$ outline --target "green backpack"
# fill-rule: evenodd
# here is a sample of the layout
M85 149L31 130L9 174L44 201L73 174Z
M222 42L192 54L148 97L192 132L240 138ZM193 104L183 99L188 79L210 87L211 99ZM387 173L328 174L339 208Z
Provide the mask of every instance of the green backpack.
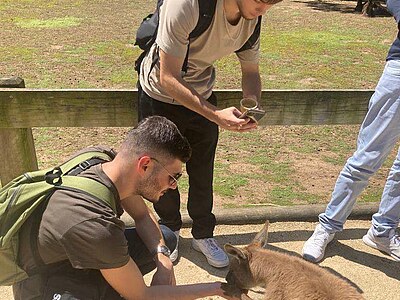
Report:
M55 190L60 189L76 190L77 191L88 193L106 203L116 212L115 200L112 192L104 185L92 179L78 176L74 176L91 166L101 162L113 160L115 154L111 149L95 148L89 148L84 150L61 165L55 168L30 172L24 174L16 178L1 189L0 191L0 285L12 285L27 278L28 274L18 266L19 232L20 228L28 218L40 205L48 200Z

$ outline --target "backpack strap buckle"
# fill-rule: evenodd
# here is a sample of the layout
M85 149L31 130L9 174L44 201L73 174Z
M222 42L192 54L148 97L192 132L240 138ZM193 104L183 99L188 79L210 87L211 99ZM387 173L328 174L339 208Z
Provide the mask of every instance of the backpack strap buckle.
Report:
M75 176L95 165L101 163L105 162L106 160L99 158L92 158L88 160L86 160L80 163L73 169L66 173L68 175Z
M62 177L62 171L60 167L57 167L52 170L46 173L45 176L45 181L49 184L51 184L57 186L62 184L62 180L61 175ZM55 181L56 180L58 181Z
M89 161L86 160L82 162L77 166L83 171L90 167L91 165Z

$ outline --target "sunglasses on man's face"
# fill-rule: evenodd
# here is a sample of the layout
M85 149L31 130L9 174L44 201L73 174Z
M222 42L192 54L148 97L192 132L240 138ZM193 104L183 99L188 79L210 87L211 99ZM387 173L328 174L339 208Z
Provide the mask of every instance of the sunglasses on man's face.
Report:
M178 173L174 175L171 174L168 170L160 161L155 158L150 158L156 162L166 171L170 178L169 181L169 186L178 185L178 181L181 177L182 176L182 172Z

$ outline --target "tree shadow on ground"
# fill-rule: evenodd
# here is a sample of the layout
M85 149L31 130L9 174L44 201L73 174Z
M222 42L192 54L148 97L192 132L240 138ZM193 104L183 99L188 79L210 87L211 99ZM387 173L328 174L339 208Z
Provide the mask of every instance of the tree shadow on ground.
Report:
M355 10L357 2L358 1L354 1L354 5L349 5L349 2L347 1L344 3L333 2L329 2L329 0L302 1L298 0L293 2L302 3L306 6L311 8L314 10L326 12L337 12L347 14L360 14L362 13ZM374 15L374 17L387 17L392 16L386 11L377 11Z

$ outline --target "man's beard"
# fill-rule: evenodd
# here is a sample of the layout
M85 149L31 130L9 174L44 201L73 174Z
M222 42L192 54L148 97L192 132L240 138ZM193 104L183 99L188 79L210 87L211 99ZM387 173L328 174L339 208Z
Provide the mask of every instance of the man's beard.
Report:
M161 191L161 187L156 179L152 176L151 176L139 183L137 190L137 194L141 195L144 198L153 203L155 203L159 201Z

